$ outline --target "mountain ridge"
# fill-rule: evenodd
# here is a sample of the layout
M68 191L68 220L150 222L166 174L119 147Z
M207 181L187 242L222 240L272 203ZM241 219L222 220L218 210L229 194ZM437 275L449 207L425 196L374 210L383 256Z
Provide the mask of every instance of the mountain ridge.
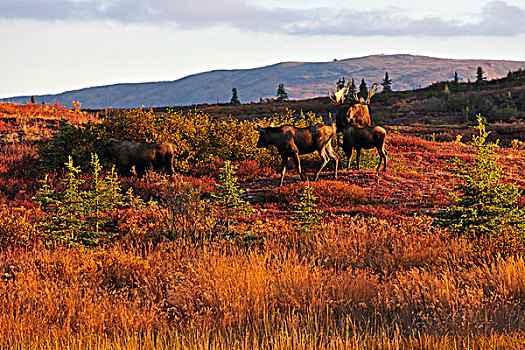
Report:
M240 101L244 103L275 97L278 84L283 83L290 99L307 99L325 95L341 77L354 80L357 86L363 78L369 86L374 82L381 83L387 71L394 90L407 90L427 86L438 81L451 80L457 70L460 81L475 80L476 67L481 67L488 79L500 78L509 72L525 67L525 61L473 59L455 59L405 54L387 55L377 54L324 62L310 62L290 61L277 63L265 66L246 69L218 69L189 75L176 80L171 80L136 83L122 83L76 89L57 94L35 95L35 102L57 103L68 106L74 101L80 101L83 108L127 108L169 106L180 106L206 103L229 102L234 86L237 90ZM0 99L3 102L26 103L32 96L16 96Z

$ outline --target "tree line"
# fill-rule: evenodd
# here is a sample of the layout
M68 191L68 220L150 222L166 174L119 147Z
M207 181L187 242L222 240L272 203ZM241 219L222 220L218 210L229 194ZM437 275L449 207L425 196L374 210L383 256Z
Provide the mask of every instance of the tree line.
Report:
M348 88L347 96L352 96L356 93L358 97L366 98L368 94L368 89L367 84L364 78L362 78L358 89L353 78L348 78L348 84L345 80L345 77L341 77L336 83L336 89L338 90L343 89L346 85ZM385 72L385 76L380 84L382 87L382 93L386 94L392 92L392 80L387 72ZM283 101L288 100L288 95L285 88L284 83L280 83L277 88L276 97L277 95L276 101ZM481 84L486 82L487 78L481 66L478 66L476 72L476 77L475 84ZM232 96L230 102L231 105L240 105L241 103L238 96L237 88L233 87L232 90ZM459 77L457 71L454 71L453 84L459 84ZM508 77L521 76L518 74L514 74L517 72L509 72ZM516 73L521 73L521 69ZM470 79L468 79L468 83L470 83Z

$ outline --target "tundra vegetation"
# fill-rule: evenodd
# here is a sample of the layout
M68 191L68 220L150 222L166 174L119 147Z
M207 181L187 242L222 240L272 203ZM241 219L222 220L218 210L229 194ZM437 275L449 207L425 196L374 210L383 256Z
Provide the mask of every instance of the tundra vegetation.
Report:
M264 118L246 119L230 117L205 109L171 110L163 109L111 110L92 113L60 106L0 104L0 349L502 349L520 349L525 341L525 249L522 222L525 204L524 89L520 73L511 73L514 83L499 81L499 91L490 80L469 90L466 84L449 84L449 97L443 95L444 83L417 91L377 94L371 108L372 121L381 123L388 132L389 172L375 172L374 164L361 160L362 170L341 171L336 181L327 170L316 182L304 182L292 170L290 181L279 187L281 162L277 149L257 149L258 125L265 128L272 123L305 127L317 123L334 108L328 98L237 106L249 117L251 108L269 111ZM97 151L109 139L174 143L173 175L149 171L142 177L117 175L110 161L97 159ZM301 160L308 172L318 168L322 162L317 155L303 155ZM464 221L471 200L484 204L475 208L478 221ZM472 118L478 108L486 110L486 120ZM447 104L456 97L455 105L464 107L449 110ZM492 114L508 107L512 113Z

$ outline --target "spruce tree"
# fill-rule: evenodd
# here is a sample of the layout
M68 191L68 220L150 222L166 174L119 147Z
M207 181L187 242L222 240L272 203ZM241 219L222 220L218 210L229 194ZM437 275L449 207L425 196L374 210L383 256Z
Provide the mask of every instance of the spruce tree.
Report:
M385 76L382 83L380 84L384 87L383 88L382 92L384 93L388 93L392 92L391 85L392 80L389 77L388 72L385 72Z
M363 78L359 87L359 91L358 96L364 98L362 99L366 100L368 96L368 90L367 85L364 79Z
M312 232L321 225L323 212L322 210L316 209L316 203L317 198L314 194L314 188L307 184L303 191L300 195L300 200L298 203L294 203L296 210L293 212L298 216L294 218L298 223L300 231L306 233L310 233Z
M454 83L455 85L459 84L458 74L456 70L454 74Z
M80 168L74 166L71 156L66 164L68 174L62 181L66 187L62 190L53 189L47 176L42 180L43 185L37 194L36 199L44 213L38 225L48 240L64 242L71 245L99 245L112 236L109 232L104 231L104 225L109 219L109 212L114 210L120 206L131 205L140 205L144 203L132 194L131 189L124 196L121 192L120 183L113 166L109 173L104 176L100 175L102 168L96 154L92 154L91 164L92 170L92 180L87 182L79 176L81 172Z
M219 173L220 182L216 184L217 192L210 194L216 203L223 211L226 230L226 234L229 236L232 231L232 220L236 215L240 214L245 216L251 214L253 209L249 203L242 199L240 197L244 190L240 189L237 184L238 178L235 176L238 166L232 165L230 161L225 161L224 167L220 169L220 175Z
M232 88L232 97L230 103L230 104L235 105L240 105L240 102L238 98L237 90L234 86L234 88Z
M336 86L337 90L339 90L345 87L345 78L343 77L341 78L337 81Z
M443 226L451 228L459 236L473 237L496 238L503 240L523 240L525 231L525 210L518 207L519 189L515 184L502 181L502 167L497 164L495 149L499 147L497 143L487 143L486 139L489 134L486 130L481 115L477 115L479 135L474 135L470 144L475 148L476 154L474 162L467 162L457 159L456 164L459 170L457 174L460 182L456 187L459 195L454 195L455 204L439 213L437 222Z
M355 79L350 79L352 80L348 82L348 87L349 87L348 91L348 95L350 96L354 96L352 95L357 92L356 87L354 80Z
M476 73L476 83L482 83L486 80L486 76L485 78L484 73L482 67L478 67Z
M278 86L277 93L278 98L276 99L279 101L287 100L288 98L288 96L285 90L284 84L282 83L281 82Z

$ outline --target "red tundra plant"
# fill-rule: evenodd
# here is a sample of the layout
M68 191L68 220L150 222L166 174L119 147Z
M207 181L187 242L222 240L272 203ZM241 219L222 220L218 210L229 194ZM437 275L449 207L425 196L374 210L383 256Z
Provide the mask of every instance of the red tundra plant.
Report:
M219 174L219 169L224 167L224 160L220 158L215 158L213 162L202 162L192 165L190 169L189 174L197 177L208 176L218 178Z
M334 207L358 205L369 202L368 190L359 186L348 182L328 180L313 182L302 182L294 183L289 185L271 189L267 189L268 194L265 199L278 203L281 208L293 209L292 204L300 201L300 197L303 192L308 185L313 188L317 207L324 210Z
M258 161L252 160L243 160L237 164L238 166L236 175L240 181L248 181L257 180L263 178L267 178L273 174L272 168L268 166L262 166Z
M397 134L390 129L387 133L387 150L394 149L398 152L410 151L415 152L425 152L423 151L437 152L439 149L435 142L425 140L417 137L406 135Z
M146 201L151 200L161 200L166 196L167 190L167 185L174 182L181 183L181 182L190 183L195 188L199 188L203 197L216 190L216 181L213 177L206 175L198 177L178 175L172 176L166 176L153 172L149 172L147 175L140 179L134 177L120 178L123 190L126 190L132 188L134 194Z
M43 119L51 120L66 119L75 124L85 123L89 121L96 122L100 121L97 114L90 114L80 109L80 103L75 101L72 105L73 109L69 109L57 103L53 105L49 104L44 104L28 103L24 105L8 103L0 103L0 118L13 117L20 118Z
M258 180L262 178L267 178L275 173L270 166L261 165L259 161L247 159L239 162L232 162L232 165L237 166L236 176L240 182ZM212 163L202 163L194 165L192 170L190 168L190 174L199 177L208 176L216 179L219 177L220 169L224 167L224 160L220 158L216 158Z
M156 206L151 207L137 208L126 208L113 211L109 213L110 219L105 228L109 232L110 232L117 238L125 241L128 240L135 243L153 241L157 241L161 238L164 227L163 226L163 218L160 212Z
M28 200L35 194L40 185L38 181L43 178L43 174L38 170L38 161L35 147L27 143L11 143L9 144L0 144L0 196L5 196L10 200L18 199L23 200Z

